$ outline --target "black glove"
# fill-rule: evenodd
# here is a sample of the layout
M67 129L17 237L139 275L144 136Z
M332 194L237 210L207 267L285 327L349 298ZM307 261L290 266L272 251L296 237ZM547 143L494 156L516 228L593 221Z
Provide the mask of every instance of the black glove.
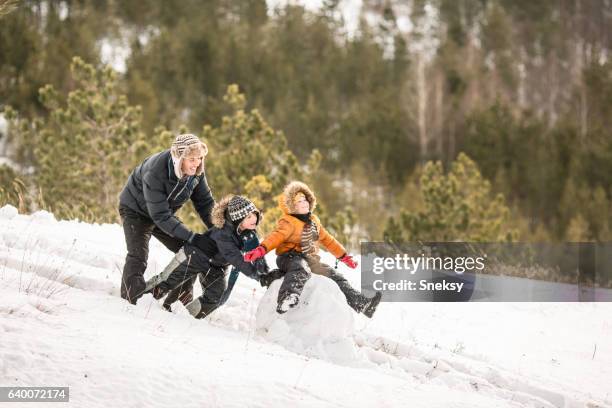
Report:
M269 273L269 267L267 263L264 258L259 258L253 262L253 264L259 276L265 275Z
M217 247L215 241L207 235L201 234L196 233L191 240L191 244L199 249L205 253L210 258L214 256L217 252Z
M259 277L259 281L262 287L269 287L271 283L275 280L280 278L284 276L284 274L281 270L277 269L272 269L274 270L269 270L268 273L260 275Z

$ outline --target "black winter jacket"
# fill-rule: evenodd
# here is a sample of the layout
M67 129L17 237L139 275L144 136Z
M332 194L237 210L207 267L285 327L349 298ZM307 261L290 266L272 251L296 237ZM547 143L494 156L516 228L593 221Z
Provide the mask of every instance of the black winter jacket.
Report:
M265 274L268 270L266 262L263 258L253 263L245 262L243 256L244 244L254 236L256 237L255 231L244 231L239 236L236 227L230 222L226 222L222 229L215 226L204 233L205 240L199 241L206 246L202 247L187 243L183 248L188 259L181 262L159 286L168 290L176 288L189 278L199 273L211 273L215 274L224 273L229 265L251 278L259 281L260 274Z
M254 264L244 261L242 252L244 249L246 241L252 239L251 233L256 237L255 231L244 231L239 235L233 223L226 221L223 228L213 227L210 231L210 236L216 243L218 250L217 254L212 258L212 262L226 265L230 264L235 268L252 279L258 280L258 273L257 268Z
M175 174L170 151L166 150L149 157L133 170L124 188L120 194L119 204L149 218L163 231L169 235L188 242L194 234L173 214L179 209L190 199L199 215L208 228L212 228L211 211L215 203L204 173L198 176L186 176L179 180Z

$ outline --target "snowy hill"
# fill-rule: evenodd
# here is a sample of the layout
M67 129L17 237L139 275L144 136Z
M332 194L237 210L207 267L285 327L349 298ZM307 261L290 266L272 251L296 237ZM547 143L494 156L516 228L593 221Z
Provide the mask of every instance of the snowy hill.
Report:
M93 407L408 407L612 407L612 303L461 303L382 303L372 321L350 311L337 287L317 275L307 283L300 306L281 316L274 312L278 281L267 291L242 275L228 303L204 321L194 320L180 304L170 314L148 294L135 307L119 298L119 283L126 249L120 225L94 225L72 221L56 221L52 215L42 211L29 216L19 215L14 207L0 208L0 386L70 386L70 402L52 406ZM147 277L164 267L173 256L153 238ZM359 273L342 267L341 271L358 288ZM43 403L20 404L29 408Z

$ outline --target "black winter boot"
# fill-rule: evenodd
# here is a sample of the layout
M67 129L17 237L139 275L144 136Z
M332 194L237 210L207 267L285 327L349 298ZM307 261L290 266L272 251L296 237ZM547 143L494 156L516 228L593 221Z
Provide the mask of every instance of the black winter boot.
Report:
M290 308L294 308L299 302L299 295L295 293L290 293L285 297L281 299L279 299L276 311L278 312L276 313L282 314L286 313Z
M363 311L363 314L369 318L373 318L372 317L376 310L380 302L382 297L382 294L379 290L369 301Z
M186 309L188 310L191 315L197 319L203 319L215 310L218 306L218 304L214 304L206 303L202 302L201 298L197 298L192 301L186 305Z

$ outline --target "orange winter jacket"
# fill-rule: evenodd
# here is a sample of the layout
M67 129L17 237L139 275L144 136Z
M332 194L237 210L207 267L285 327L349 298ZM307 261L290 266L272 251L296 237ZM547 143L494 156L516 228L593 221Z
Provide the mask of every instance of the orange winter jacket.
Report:
M283 212L283 216L278 220L275 230L268 235L261 244L265 247L267 252L276 249L276 254L279 255L291 251L303 252L300 244L302 233L305 223L297 218L289 214L284 195L281 195L279 199L279 206ZM317 247L319 242L331 253L338 259L346 253L345 248L331 235L326 230L322 225L318 217L313 214L311 218L316 226L319 237L318 241L313 244Z

